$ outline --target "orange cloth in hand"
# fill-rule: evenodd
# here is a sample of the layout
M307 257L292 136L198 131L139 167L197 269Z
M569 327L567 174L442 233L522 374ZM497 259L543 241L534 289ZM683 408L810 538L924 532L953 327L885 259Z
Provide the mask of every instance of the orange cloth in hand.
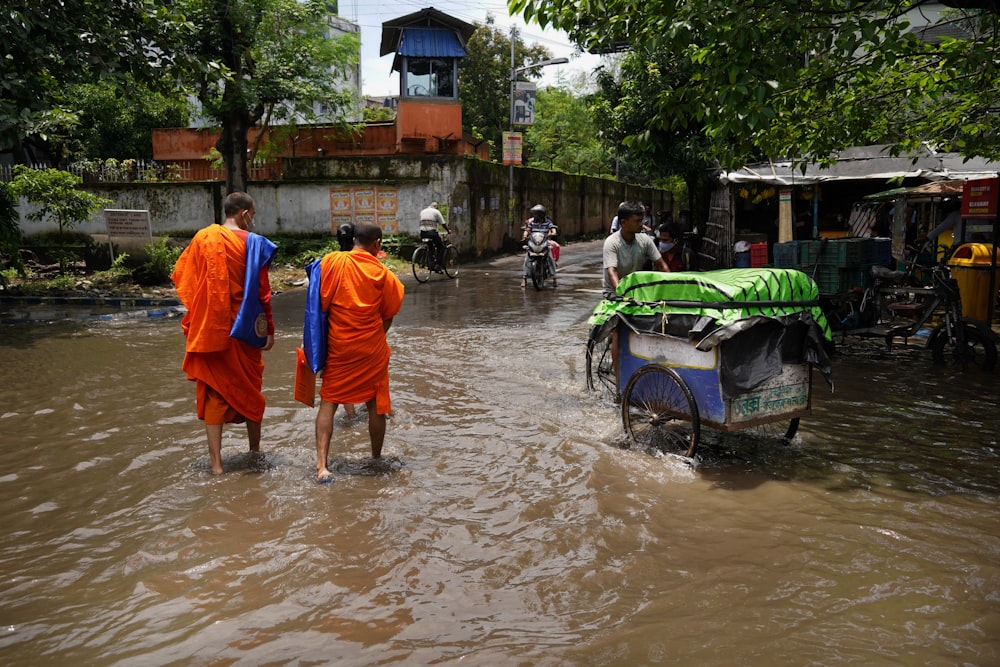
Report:
M386 340L385 323L397 314L402 304L404 287L395 275L367 251L357 249L350 252L333 252L323 258L320 294L321 309L327 313L327 360L322 372L320 395L323 401L339 404L363 404L374 398L376 402L376 414L388 414L391 410L388 369L391 352Z
M188 311L180 322L186 338L185 355L182 367L189 379L212 388L239 416L257 422L262 421L266 400L261 392L263 371L262 351L230 337L229 333L243 298L243 277L246 269L245 248L245 233L239 234L220 225L214 224L199 231L177 261L172 277L179 298ZM199 386L197 393L199 418L206 419L205 390ZM226 418L230 422L243 421L237 418ZM269 305L270 292L266 296Z

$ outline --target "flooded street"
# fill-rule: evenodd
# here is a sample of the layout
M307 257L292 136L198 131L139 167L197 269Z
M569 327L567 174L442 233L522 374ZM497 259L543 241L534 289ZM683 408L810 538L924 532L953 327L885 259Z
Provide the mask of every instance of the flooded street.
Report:
M301 338L304 290L275 296L277 343L265 356L264 465L248 460L243 427L224 428L224 476L210 476L204 426L194 415L195 390L179 369L185 346L177 317L0 325L0 499L4 540L0 548L0 661L6 665L700 665L1000 665L1000 373L935 369L927 351L850 345L834 359L835 393L814 374L813 408L791 445L705 433L698 466L621 448L622 423L617 407L586 391L584 350L588 315L600 297L600 244L590 242L564 246L557 290L519 289L519 256L464 267L455 282L436 275L424 285L406 275L406 300L390 332L393 407L381 467L369 465L366 421L337 415L331 451L336 479L330 486L314 483L313 410L292 400L296 348Z

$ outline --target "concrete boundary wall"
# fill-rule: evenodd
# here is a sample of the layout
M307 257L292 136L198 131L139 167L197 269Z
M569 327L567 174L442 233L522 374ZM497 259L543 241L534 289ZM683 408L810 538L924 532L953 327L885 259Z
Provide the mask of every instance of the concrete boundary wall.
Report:
M397 233L418 236L419 211L433 201L439 201L455 233L451 239L463 256L481 257L520 249L520 227L531 205L542 203L560 229L560 238L568 240L607 233L619 202L630 198L651 204L654 210L672 208L670 192L608 180L551 171L507 166L469 158L438 156L396 156L388 157L286 158L283 181L252 181L247 188L256 203L255 230L263 234L310 234L330 232L333 218L331 189L380 187L393 192ZM222 221L223 182L138 183L86 184L83 189L114 201L109 208L150 210L152 236L186 236L213 222ZM59 229L54 222L36 223L25 219L32 207L20 202L21 228L26 237ZM91 220L75 226L75 231L98 235L106 233L104 216L101 212ZM513 175L513 201L509 205L510 171Z

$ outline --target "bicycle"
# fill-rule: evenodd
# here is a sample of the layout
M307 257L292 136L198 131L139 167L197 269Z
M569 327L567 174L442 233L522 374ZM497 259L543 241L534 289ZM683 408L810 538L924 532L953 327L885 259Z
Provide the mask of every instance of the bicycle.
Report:
M601 327L596 326L591 329L586 346L586 373L587 387L589 391L596 391L609 398L617 398L617 379L614 372L611 346L612 342L612 337L609 332L602 340L597 338L601 331Z
M417 281L421 283L426 283L434 272L443 273L450 279L456 279L459 273L457 249L444 238L446 234L442 234L442 241L444 245L444 266L439 266L437 255L431 243L429 238L422 239L412 255L411 266L413 274Z
M928 267L919 265L912 260L904 271L893 271L878 265L871 267L872 284L861 292L860 303L848 303L850 311L838 321L842 328L838 333L844 336L851 335L883 337L890 352L895 338L908 339L916 334L935 316L939 319L927 342L934 363L941 365L950 363L962 366L974 365L990 371L995 367L997 356L995 338L985 323L962 315L961 300L957 281L952 277L947 261L947 249L941 262ZM929 272L930 286L919 285L913 278L917 269ZM914 319L901 324L896 321L908 315Z

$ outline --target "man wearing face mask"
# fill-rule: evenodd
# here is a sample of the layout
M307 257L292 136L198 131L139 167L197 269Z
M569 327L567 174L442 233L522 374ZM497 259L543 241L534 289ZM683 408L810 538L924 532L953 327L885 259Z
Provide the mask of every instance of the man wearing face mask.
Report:
M658 232L658 248L662 257L670 272L684 271L684 264L679 242L680 236L679 228L675 224L666 223L659 225Z

